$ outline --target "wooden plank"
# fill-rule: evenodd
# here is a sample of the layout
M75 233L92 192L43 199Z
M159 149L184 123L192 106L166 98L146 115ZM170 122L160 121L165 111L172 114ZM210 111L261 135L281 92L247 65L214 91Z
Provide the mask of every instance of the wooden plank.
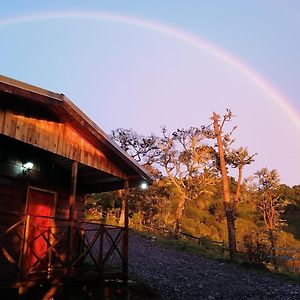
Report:
M3 130L5 118L5 111L1 110L0 111L0 132L3 133Z
M15 137L17 128L17 118L16 120L15 116L12 116L11 123L10 132L9 134L11 137Z
M60 126L59 128L57 144L57 148L55 149L57 149L56 153L62 155L63 152L64 140L66 127L64 126Z
M35 124L33 123L33 119L29 119L27 120L28 122L28 127L26 139L26 142L30 144L34 144L33 138L35 129Z
M49 124L50 122L45 121L41 120L38 125L40 128L41 133L40 135L39 142L39 146L44 149L48 149L49 137L49 136L53 134L51 131L51 126L48 126L51 124Z
M23 139L22 138L22 136L24 128L24 117L22 116L18 116L16 119L17 124L16 125L16 129L15 138L19 140Z
M55 137L57 136L57 132L58 124L54 122L53 123L51 128L49 125L49 130L52 130L48 137L48 142L46 150L52 149L52 151L55 151L56 147L55 142ZM54 133L56 134L53 134Z
M11 121L12 117L11 114L9 112L5 112L4 118L4 122L3 133L8 136L9 136L11 124L12 123L12 119Z

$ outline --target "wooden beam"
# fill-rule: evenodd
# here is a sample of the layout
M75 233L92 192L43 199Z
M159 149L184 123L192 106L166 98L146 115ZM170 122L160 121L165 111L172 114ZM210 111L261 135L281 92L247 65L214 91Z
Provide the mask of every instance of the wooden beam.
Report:
M78 167L78 163L77 161L73 161L72 165L71 182L71 186L69 202L69 231L68 252L68 257L67 255L68 263L68 269L67 271L69 276L73 275L72 274L72 266L74 245L75 223L75 209L76 197L77 179Z
M69 203L69 221L72 222L75 220L75 206L76 198L77 182L78 164L78 162L77 161L73 161L72 165L71 182L71 187Z
M128 277L128 235L129 227L128 212L128 208L129 188L129 182L127 179L124 183L124 199L125 205L124 224L124 230L123 239L122 252L123 262L122 269L124 276L125 281L127 281Z

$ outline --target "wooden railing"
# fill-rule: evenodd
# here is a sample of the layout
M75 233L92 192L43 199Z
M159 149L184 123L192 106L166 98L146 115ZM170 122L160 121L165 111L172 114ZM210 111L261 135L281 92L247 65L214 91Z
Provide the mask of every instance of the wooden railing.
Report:
M123 248L123 240L126 236L124 228L89 222L71 224L65 219L53 218L30 215L21 215L16 213L0 217L2 221L0 227L0 277L11 278L23 280L70 276L96 276L108 274L122 274L126 276L127 256Z
M300 274L300 249L290 248L272 248L273 252L274 250L276 254L276 256L270 256L270 258L274 260L275 264L275 267L279 270Z

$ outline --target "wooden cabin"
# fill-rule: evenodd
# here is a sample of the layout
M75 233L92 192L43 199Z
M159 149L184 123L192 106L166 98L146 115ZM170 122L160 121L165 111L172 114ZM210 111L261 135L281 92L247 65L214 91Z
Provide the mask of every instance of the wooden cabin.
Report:
M128 215L123 228L99 224L84 222L84 200L86 195L91 193L121 189L127 190L144 182L151 183L151 176L119 147L95 124L64 95L48 91L4 76L0 76L0 253L0 285L21 286L29 282L79 276L102 276L117 274L122 278L127 277L128 230ZM101 109L105 109L104 102Z

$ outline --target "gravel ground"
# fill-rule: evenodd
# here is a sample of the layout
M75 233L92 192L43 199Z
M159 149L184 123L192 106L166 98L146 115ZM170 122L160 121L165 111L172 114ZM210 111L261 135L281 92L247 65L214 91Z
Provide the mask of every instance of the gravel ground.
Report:
M211 260L192 254L181 252L171 249L167 249L160 246L155 242L134 233L130 233L129 242L129 272L141 278L151 287L158 291L162 299L183 299L187 300L194 299L300 299L300 285L293 282L282 281L273 275L263 272L257 272L244 269L236 265Z

